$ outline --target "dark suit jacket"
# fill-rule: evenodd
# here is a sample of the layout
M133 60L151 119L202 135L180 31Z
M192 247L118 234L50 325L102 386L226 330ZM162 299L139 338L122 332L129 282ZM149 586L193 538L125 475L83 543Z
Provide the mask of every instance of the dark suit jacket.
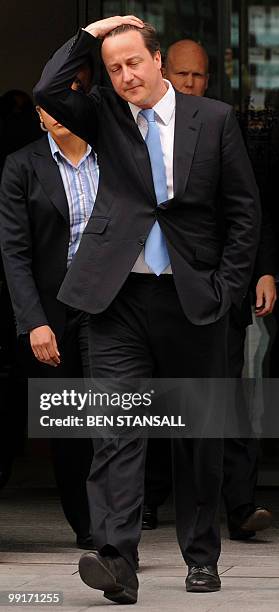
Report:
M253 322L251 306L255 304L256 298L256 285L260 277L267 275L275 276L278 271L278 246L272 220L268 210L267 210L265 202L263 202L263 209L261 230L259 247L258 248L254 270L249 292L244 300L241 308L232 307L231 312L231 316L235 324L239 327L245 328Z
M46 67L34 93L37 102L64 125L92 144L97 151L101 174L98 194L93 213L84 232L80 247L59 293L60 300L91 313L98 313L107 308L119 291L132 268L156 219L159 223L166 239L178 295L186 315L194 324L208 324L223 316L233 303L239 308L248 290L258 243L260 223L260 211L258 191L254 177L233 111L228 105L213 100L182 95L176 92L176 108L173 173L174 177L174 198L157 206L147 148L127 104L112 89L94 86L88 96L70 89L70 84L80 65L86 59L99 56L99 42L86 32L81 31L55 54ZM227 229L226 240L219 224L220 217L224 217Z
M40 325L49 324L59 339L63 332L65 320L65 306L57 300L57 293L66 273L68 248L70 234L68 205L61 176L57 165L52 157L47 136L8 156L3 171L0 194L0 234L3 262L17 324L18 335Z

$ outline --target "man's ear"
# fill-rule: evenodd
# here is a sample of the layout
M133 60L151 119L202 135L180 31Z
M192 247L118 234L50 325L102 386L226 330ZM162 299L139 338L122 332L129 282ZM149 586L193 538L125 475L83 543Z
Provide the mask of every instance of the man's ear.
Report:
M160 71L162 67L162 58L161 53L158 49L153 56L154 57L154 61L159 65Z

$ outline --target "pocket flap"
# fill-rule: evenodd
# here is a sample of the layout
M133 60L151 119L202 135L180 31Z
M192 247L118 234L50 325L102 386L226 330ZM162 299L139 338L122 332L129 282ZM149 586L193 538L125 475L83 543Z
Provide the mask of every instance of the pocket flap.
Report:
M108 224L109 220L108 218L102 217L91 217L88 222L86 227L84 231L84 233L91 233L102 234L105 230Z

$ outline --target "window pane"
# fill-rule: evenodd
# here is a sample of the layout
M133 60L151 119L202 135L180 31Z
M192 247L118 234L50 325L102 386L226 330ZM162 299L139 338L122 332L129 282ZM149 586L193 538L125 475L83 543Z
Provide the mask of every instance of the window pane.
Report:
M103 2L103 6L102 10L103 12L102 16L105 18L111 16L122 14L122 4L121 0L106 0Z
M261 109L265 107L267 102L270 105L278 104L279 76L279 2L273 2L272 5L268 2L264 2L258 3L254 0L250 1L247 8L248 48L248 62L250 97L250 106L256 109Z

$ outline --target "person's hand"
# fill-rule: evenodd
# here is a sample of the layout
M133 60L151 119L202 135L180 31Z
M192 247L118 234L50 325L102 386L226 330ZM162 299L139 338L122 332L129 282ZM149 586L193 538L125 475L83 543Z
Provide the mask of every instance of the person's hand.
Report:
M35 357L42 363L56 367L60 362L60 355L58 349L55 335L51 329L48 325L44 325L36 328L30 331L30 341L31 347Z
M90 24L84 29L86 31L96 38L102 38L106 36L109 32L121 25L132 25L141 28L145 25L142 20L132 15L127 15L125 16L117 16L106 18Z
M256 286L256 300L255 313L257 317L262 317L267 315L272 312L277 298L276 291L276 286L274 277L271 275L263 275L259 280Z

